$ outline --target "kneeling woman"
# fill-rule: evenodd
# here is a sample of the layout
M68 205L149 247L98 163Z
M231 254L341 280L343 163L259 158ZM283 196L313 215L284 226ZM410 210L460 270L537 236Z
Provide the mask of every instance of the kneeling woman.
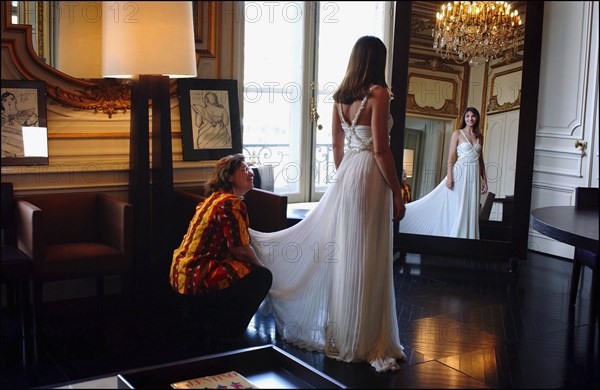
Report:
M215 336L230 337L242 334L271 287L273 274L264 267L251 246L248 228L249 222L245 204L242 199L243 195L253 187L253 172L246 163L242 153L222 158L217 163L211 179L206 190L207 199L199 204L179 248L174 251L170 272L170 284L176 292L196 298L190 302L205 320L205 329Z

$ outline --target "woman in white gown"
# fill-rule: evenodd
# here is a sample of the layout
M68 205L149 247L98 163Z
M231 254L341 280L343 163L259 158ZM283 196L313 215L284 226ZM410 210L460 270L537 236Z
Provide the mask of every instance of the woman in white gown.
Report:
M287 229L275 233L250 232L254 248L265 265L273 274L273 283L269 298L274 313L278 333L284 341L312 350L323 352L331 358L347 362L367 361L378 371L395 370L399 368L396 360L405 358L400 342L395 303L392 266L393 220L400 220L404 213L401 190L389 144L390 116L389 111L390 93L385 81L386 47L378 37L366 36L359 39L353 49L344 80L334 95L333 132L333 152L337 171L324 196L304 220Z
M400 232L407 233L477 239L479 238L479 217L480 193L486 193L488 189L482 153L483 136L479 127L480 114L474 107L468 107L464 112L459 129L453 132L450 143L447 175L442 182L427 195L406 205L406 214L399 227Z

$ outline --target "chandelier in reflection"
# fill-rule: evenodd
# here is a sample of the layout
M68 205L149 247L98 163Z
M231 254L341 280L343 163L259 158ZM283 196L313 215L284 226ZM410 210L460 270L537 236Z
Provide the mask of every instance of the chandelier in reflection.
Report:
M522 23L518 11L511 11L511 6L508 2L500 1L455 1L442 5L440 12L436 12L436 23L433 33L434 42L432 47L445 59L451 58L458 63L468 63L475 64L502 56L516 54L518 49L519 35L519 28Z

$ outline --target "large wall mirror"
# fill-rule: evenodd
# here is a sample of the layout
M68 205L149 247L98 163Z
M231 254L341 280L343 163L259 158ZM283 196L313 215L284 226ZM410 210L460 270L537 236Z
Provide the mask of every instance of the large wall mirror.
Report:
M485 139L483 153L488 179L489 189L496 197L489 215L480 221L480 239L474 240L400 233L395 233L395 246L407 252L515 259L526 257L536 119L543 8L543 2L513 2L513 8L517 9L524 23L517 53L505 55L487 62L461 64L450 58L444 59L434 50L432 33L437 13L444 2L397 2L397 7L393 65L394 85L406 84L407 96L402 96L402 104L391 105L395 123L404 123L403 127L393 129L392 146L397 160L402 160L399 170L405 168L409 177L407 181L413 189L413 200L426 196L445 177L450 135L457 128L464 109L472 105L479 110Z
M88 110L105 114L109 117L118 112L127 112L130 108L130 88L127 80L103 79L101 75L101 33L102 7L100 1L7 1L2 3L2 48L6 50L17 73L29 80L45 80L47 96L63 105L79 110ZM217 62L221 27L221 3L214 1L193 1L196 53L197 57L215 58ZM135 2L131 2L122 10L115 10L115 17L135 19L136 13ZM176 83L172 82L172 93L176 96Z

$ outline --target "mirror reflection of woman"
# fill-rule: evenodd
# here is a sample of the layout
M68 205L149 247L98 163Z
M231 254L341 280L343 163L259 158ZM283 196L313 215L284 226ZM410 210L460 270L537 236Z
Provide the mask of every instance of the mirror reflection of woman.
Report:
M405 233L475 239L479 239L479 219L480 195L488 191L487 181L482 153L483 137L480 127L480 115L477 109L468 106L463 115L459 129L453 132L450 142L447 175L437 187L424 197L406 205L406 212L405 217L400 224L400 232Z

